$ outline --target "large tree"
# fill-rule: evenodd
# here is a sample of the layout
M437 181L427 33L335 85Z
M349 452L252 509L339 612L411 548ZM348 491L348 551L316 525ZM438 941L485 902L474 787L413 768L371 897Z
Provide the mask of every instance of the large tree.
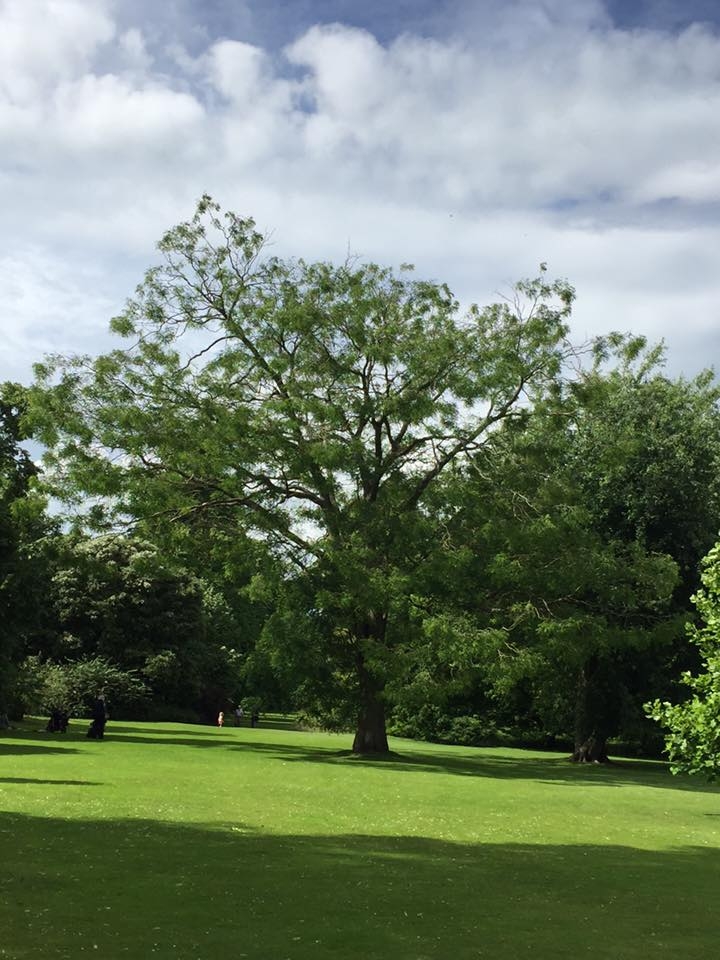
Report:
M343 678L356 718L355 752L386 752L384 693L394 668L393 649L403 641L404 605L412 591L412 571L422 557L442 546L428 521L426 502L430 491L448 467L488 444L501 421L526 416L529 401L559 377L568 346L564 337L574 291L565 283L540 279L519 284L509 302L464 311L445 285L415 280L372 264L287 262L264 254L264 242L252 220L224 214L205 196L192 219L169 231L158 245L163 261L148 271L135 296L111 327L132 344L97 358L55 359L41 367L38 417L64 492L112 498L117 518L189 522L204 513L216 523L251 530L283 555L284 561L312 580L313 624L308 635Z
M690 597L700 584L700 561L715 541L720 522L720 389L711 370L692 379L670 378L662 372L663 347L645 350L642 338L626 343L620 364L606 376L594 370L581 385L578 423L570 465L595 526L607 542L616 541L670 557L677 566L679 575L665 613L669 629L660 630L659 642L640 647L614 663L601 663L596 682L591 677L587 692L602 704L618 700L624 692L632 703L636 730L642 730L642 703L650 697L668 694L678 670L696 665L696 653L685 637L684 622L688 616Z

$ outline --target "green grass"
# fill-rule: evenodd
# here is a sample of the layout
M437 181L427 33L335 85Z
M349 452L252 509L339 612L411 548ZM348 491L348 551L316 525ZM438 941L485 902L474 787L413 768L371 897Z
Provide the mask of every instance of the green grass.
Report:
M716 900L720 889L720 791L686 779L672 778L661 763L621 761L609 768L575 767L559 755L506 749L470 749L393 740L394 757L378 762L348 756L349 738L282 728L241 729L110 722L105 742L87 741L79 721L65 736L45 734L37 720L0 735L0 960L50 960L83 957L196 960L337 960L463 960L473 958L679 958L703 960L717 955L720 918Z

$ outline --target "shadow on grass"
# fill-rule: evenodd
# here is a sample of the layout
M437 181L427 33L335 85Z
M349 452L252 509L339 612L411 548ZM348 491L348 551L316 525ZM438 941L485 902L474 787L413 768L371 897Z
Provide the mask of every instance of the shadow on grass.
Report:
M597 960L639 960L646 957L703 960L714 954L719 926L714 898L708 895L720 882L720 851L703 847L661 852L602 845L458 844L420 837L266 835L249 830L242 822L210 827L168 824L145 820L78 821L0 814L0 921L3 955L18 960L71 958L86 952L96 956L193 960L231 955L256 960L388 960L430 960L533 957L545 960L582 956Z
M258 752L271 755L284 762L314 763L351 765L398 772L434 773L495 779L516 779L568 785L639 786L695 792L720 793L720 786L707 783L700 778L672 775L667 765L658 761L617 760L608 765L574 764L566 757L538 754L534 757L485 751L481 747L472 756L447 752L421 752L414 749L406 754L391 753L376 757L367 757L354 754L349 750L324 749L300 744L274 743L256 739L239 741L219 733L206 739L200 739L175 736L154 740L158 744L222 748L246 752ZM141 743L153 742L153 738L144 736L116 735L111 730L108 738Z
M97 786L102 785L102 782L81 780L61 779L44 779L16 777L0 777L0 783L21 784L35 784L48 785Z
M77 753L78 751L72 747L33 742L9 742L0 738L0 756L17 755L58 754ZM37 735L33 733L33 738Z
M133 733L138 734L149 729L152 735L161 736L176 737L180 734L193 738L215 737L244 729L266 729L296 731L300 729L294 720L281 717L269 717L261 720L260 725L255 728L251 728L247 718L237 727L231 719L222 728L218 728L216 724L205 724L197 723L179 724L173 728L167 728L159 727L154 724L148 726L138 723L115 722L111 720L108 726L108 730L112 729L122 733Z
M429 773L497 779L516 779L567 785L638 786L720 794L720 785L709 784L698 778L671 775L666 764L660 762L619 759L608 765L574 765L568 758L539 752L530 757L518 752L501 753L498 749L472 748L424 751L420 745L412 745L406 754L392 753L375 758L355 755L349 750L324 749L302 743L303 735L299 734L296 743L262 741L263 729L246 730L241 740L231 732L218 729L197 730L194 726L173 729L139 725L111 723L107 727L105 742L97 748L107 750L115 742L221 749L267 754L285 762L353 765L396 772ZM37 742L38 737L50 739L56 736L36 731L16 731L14 736L26 742L3 743L0 738L0 753L79 752L71 746L56 746ZM70 745L74 741L85 741L84 728L76 725L59 743Z
M199 725L191 724L170 728L160 728L154 725L117 723L111 720L108 724L106 731L125 735L130 734L141 734L145 730L151 731L152 737L177 737L186 730L192 732L192 739L218 736L218 728L209 726L205 727Z
M568 758L539 754L533 757L485 752L481 747L474 756L450 753L412 751L405 755L392 753L374 758L355 755L350 751L334 751L258 742L249 742L234 746L239 750L256 750L275 754L284 762L309 762L331 764L345 764L402 772L437 773L497 779L518 779L557 784L594 784L606 786L642 786L720 794L720 786L706 783L702 779L671 775L667 765L657 761L618 760L608 765L573 764Z

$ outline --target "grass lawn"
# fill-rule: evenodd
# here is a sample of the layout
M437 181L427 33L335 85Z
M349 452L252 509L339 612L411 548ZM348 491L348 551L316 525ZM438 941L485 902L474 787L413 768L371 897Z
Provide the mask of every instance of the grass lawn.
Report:
M395 740L393 760L367 761L347 756L350 737L300 732L285 727L225 728L110 722L103 743L84 739L85 722L74 722L66 736L45 734L40 720L0 734L0 960L52 960L79 956L227 960L345 960L469 960L473 958L574 958L706 960L718 955L720 936L720 790L686 779L672 778L660 763L620 761L608 769L574 766L559 755L516 750L456 748Z

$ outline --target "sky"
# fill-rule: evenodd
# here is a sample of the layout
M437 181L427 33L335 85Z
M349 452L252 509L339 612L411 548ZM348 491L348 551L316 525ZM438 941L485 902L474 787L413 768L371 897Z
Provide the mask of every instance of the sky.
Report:
M32 365L49 352L97 352L113 345L107 326L157 256L154 245L166 229L191 215L198 197L208 192L225 208L254 218L279 255L343 261L350 252L387 265L414 262L417 276L447 282L462 302L489 303L507 294L515 281L536 274L540 263L578 289L572 332L577 341L615 329L666 340L668 372L693 376L720 356L720 1L712 0L186 0L0 0L0 380L30 381Z

